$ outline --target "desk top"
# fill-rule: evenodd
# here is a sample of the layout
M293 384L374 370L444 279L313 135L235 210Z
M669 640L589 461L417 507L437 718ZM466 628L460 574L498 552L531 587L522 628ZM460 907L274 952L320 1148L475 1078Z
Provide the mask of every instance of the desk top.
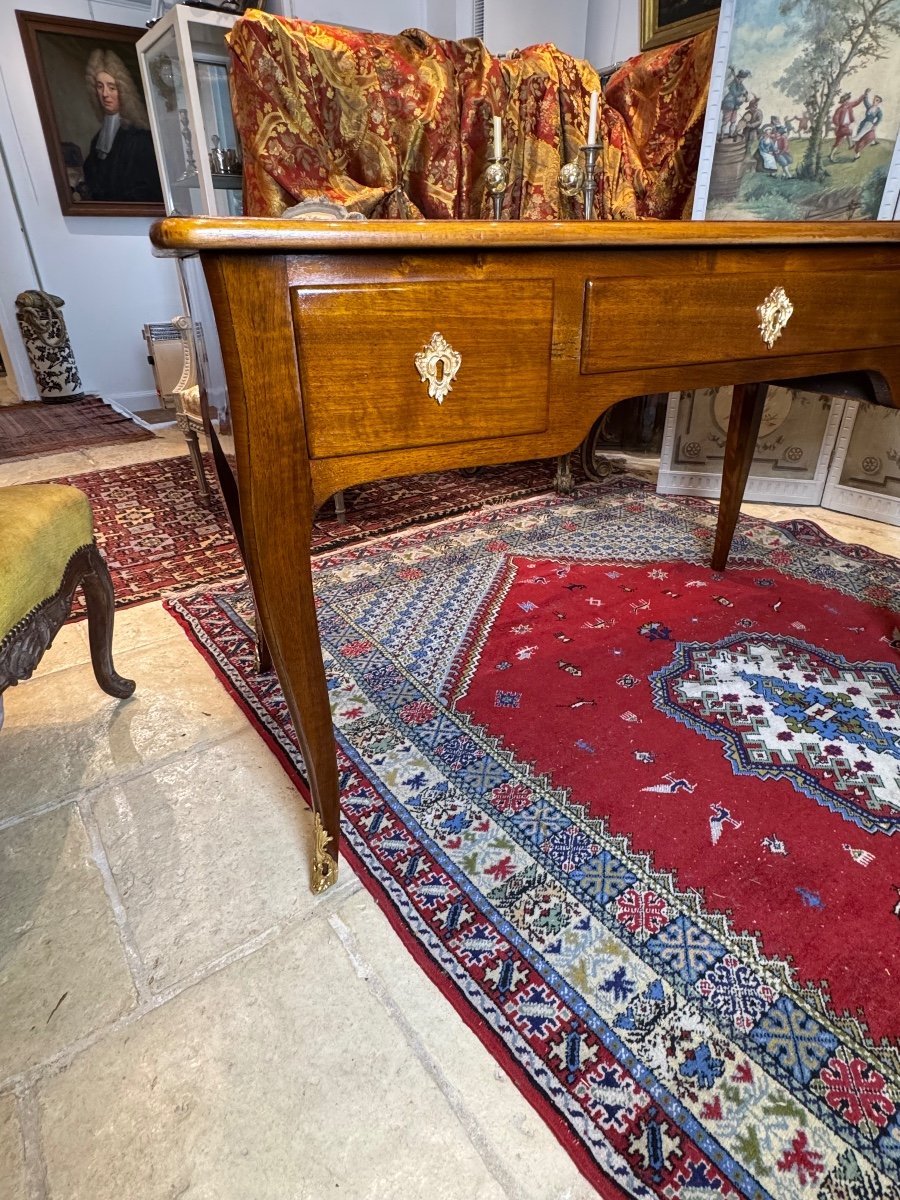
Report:
M152 243L162 254L233 251L271 251L300 254L350 251L403 250L541 249L547 251L559 249L598 250L674 246L709 247L757 245L867 244L900 243L900 222L709 222L669 221L589 222L471 221L400 221L336 222L259 218L169 218L156 222L149 231Z

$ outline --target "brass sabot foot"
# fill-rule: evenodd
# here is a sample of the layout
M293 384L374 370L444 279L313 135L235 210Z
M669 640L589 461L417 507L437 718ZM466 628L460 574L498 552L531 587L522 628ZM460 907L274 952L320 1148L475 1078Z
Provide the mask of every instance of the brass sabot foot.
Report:
M333 840L324 828L319 813L314 813L314 828L315 840L313 856L311 887L314 893L319 894L331 887L337 881L338 867L335 859L326 848L329 842Z

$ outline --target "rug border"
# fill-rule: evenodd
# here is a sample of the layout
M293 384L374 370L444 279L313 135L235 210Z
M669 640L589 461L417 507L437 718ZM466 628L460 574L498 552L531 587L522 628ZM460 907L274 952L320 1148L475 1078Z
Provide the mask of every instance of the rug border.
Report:
M413 960L496 1062L500 1064L520 1095L530 1104L602 1200L634 1200L631 1196L600 1167L557 1109L543 1094L528 1074L507 1049L499 1035L490 1028L460 993L456 982L435 963L408 929L384 889L366 869L347 838L342 838L341 853L344 862L370 895ZM308 809L312 806L308 790L295 776L296 769L287 753L258 720L210 651L195 637L189 637L192 645L210 665L218 681L247 719L250 726L272 752ZM188 619L171 607L168 601L163 601L165 609L176 623L189 635L195 632ZM598 1182L604 1185L606 1192L600 1190ZM336 753L339 748L335 738Z

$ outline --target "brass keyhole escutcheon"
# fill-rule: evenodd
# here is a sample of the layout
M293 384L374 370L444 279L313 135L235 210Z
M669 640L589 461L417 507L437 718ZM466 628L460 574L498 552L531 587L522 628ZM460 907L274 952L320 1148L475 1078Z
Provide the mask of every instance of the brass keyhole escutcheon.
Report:
M770 293L762 304L757 307L757 314L760 320L759 327L762 337L768 348L771 349L782 333L794 311L794 306L781 286L777 286Z
M428 383L428 395L440 405L452 388L452 383L460 367L462 360L461 354L452 348L441 333L435 331L430 340L415 357L415 364L422 382Z

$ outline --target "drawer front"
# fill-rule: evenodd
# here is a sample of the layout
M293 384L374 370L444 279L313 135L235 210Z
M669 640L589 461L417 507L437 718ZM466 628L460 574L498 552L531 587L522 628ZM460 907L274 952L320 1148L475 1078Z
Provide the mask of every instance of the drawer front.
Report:
M542 432L547 428L554 298L552 279L525 279L514 283L446 281L297 287L291 292L309 453L314 459ZM435 334L441 335L450 350L423 380L416 357L425 353ZM449 390L442 394L441 380L456 367Z
M687 363L731 362L771 355L774 362L778 357L892 345L897 342L896 309L900 292L900 274L889 270L801 272L763 270L758 272L709 274L699 277L666 275L654 280L640 275L587 281L580 372L587 374L623 369L674 366ZM757 309L779 285L793 305L793 313L770 349L763 340ZM625 339L616 337L618 328L630 331ZM633 338L634 330L645 330L645 338Z

